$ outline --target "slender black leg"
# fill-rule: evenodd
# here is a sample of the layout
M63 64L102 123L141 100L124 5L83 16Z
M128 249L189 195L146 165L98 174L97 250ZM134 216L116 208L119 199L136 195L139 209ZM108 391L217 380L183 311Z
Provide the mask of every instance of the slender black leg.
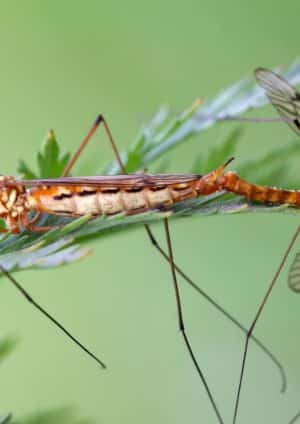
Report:
M238 386L234 410L233 420L233 424L235 424L237 419L238 411L240 400L241 391L245 369L246 362L248 350L249 340L258 321L269 297L272 291L285 264L289 254L293 247L297 239L300 232L300 225L293 235L291 240L288 246L285 251L282 259L269 286L267 291L251 324L247 333L245 343L240 376Z
M0 265L0 269L2 272L14 286L25 298L32 305L48 319L58 328L74 343L90 357L98 363L102 368L106 368L106 365L96 356L88 349L75 337L56 319L51 315L39 304L32 298L29 294L17 281L12 275L1 266Z
M212 406L218 419L219 423L225 424L220 414L219 410L217 406L214 398L209 387L206 379L198 363L194 353L190 342L185 330L182 307L179 288L177 280L174 262L173 252L168 222L168 218L164 218L164 224L166 237L168 249L168 254L172 277L176 300L178 320L179 329L181 333L187 349L194 365L206 391Z
M111 132L106 120L102 114L99 114L91 128L68 163L62 175L63 176L67 176L78 159L80 155L101 123L102 123L120 169L125 174L127 174L126 170ZM202 289L192 281L176 263L174 263L175 269L190 286L200 294L213 306L243 332L247 335L247 328L241 324L238 320L222 307ZM283 367L279 361L263 343L252 334L251 338L265 353L273 362L278 368L281 378L281 392L286 391L286 376ZM147 234L152 244L168 263L169 261L169 256L163 249L158 242L149 225L145 224L144 226Z

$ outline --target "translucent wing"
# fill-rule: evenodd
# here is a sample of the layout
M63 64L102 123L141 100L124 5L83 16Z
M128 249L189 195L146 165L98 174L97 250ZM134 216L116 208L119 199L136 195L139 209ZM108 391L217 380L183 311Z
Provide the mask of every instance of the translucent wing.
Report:
M291 289L296 292L300 292L300 253L299 251L296 255L294 260L290 268L288 278L288 284Z
M159 186L167 184L175 184L192 182L200 178L202 176L195 174L156 174L154 175L137 173L139 174L134 174L110 176L93 176L71 177L65 177L45 179L17 180L12 179L11 181L6 179L2 184L0 180L0 185L10 186L14 186L17 184L27 186L58 186L62 185L77 186L101 186L105 187L109 186L120 187L138 187L142 188L148 186Z
M270 70L262 68L255 69L255 74L258 84L265 89L267 96L280 115L285 119L290 127L300 136L300 93L283 78Z

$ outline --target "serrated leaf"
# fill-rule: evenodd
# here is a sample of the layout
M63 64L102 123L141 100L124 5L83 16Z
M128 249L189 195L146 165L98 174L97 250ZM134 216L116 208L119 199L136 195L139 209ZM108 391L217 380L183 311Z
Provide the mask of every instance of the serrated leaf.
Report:
M252 204L243 199L221 193L210 196L179 203L166 212L154 210L146 213L129 216L121 214L115 216L94 218L84 217L73 220L61 217L42 215L39 225L52 225L53 229L43 234L23 232L19 235L4 235L0 237L0 264L8 270L13 270L56 266L74 261L88 254L89 250L79 247L78 243L129 229L133 226L162 220L166 215L175 218L192 215L202 217L213 214L261 213L300 213L297 209L290 207ZM248 81L241 81L222 91L219 95L205 103L201 108L198 102L173 118L166 109L160 111L147 127L145 126L133 145L121 155L125 164L132 172L141 170L156 159L162 157L164 153L189 139L194 134L205 130L233 112L238 114L252 107L259 107L267 102L261 89ZM239 169L242 179L251 176L250 180L257 181L256 177L261 170L261 178L273 178L277 176L284 178L282 164L300 151L300 142L276 150L256 162L248 162ZM62 155L54 133L50 132L46 141L38 157L41 177L55 177L60 175L70 156L66 153ZM197 172L211 171L233 155L243 132L238 127L224 141L220 146L211 148L208 156ZM116 174L120 169L115 160L109 167L110 174ZM300 63L293 68L293 78L300 78ZM23 163L22 168L28 175L33 174L30 167ZM277 182L272 181L272 186Z
M89 250L79 246L78 242L83 242L88 240L102 237L108 234L112 235L117 232L128 230L134 225L138 225L157 222L167 216L171 218L178 218L182 216L205 216L214 214L235 213L256 213L263 212L300 213L300 210L292 207L284 206L258 205L252 204L243 199L235 198L228 201L223 193L217 193L213 197L207 196L189 201L181 202L177 204L170 210L166 212L156 211L152 211L131 216L126 216L122 214L108 217L104 216L90 220L90 221L80 226L77 225L77 220L72 221L71 228L74 228L66 236L64 227L50 231L42 235L36 233L23 236L22 243L16 246L15 240L19 237L14 235L8 237L5 241L6 245L5 254L0 254L0 265L8 271L12 271L31 268L52 267L72 262L89 254ZM54 224L59 225L61 221L58 217ZM82 218L79 218L79 223L81 223ZM13 238L12 243L9 243L11 238Z
M32 170L31 166L27 165L24 160L20 160L18 164L17 171L24 179L45 178L56 177L61 175L68 162L70 158L70 154L66 152L62 153L59 146L53 130L50 130L43 144L41 150L37 154L38 173L36 173Z
M61 155L60 149L56 138L53 130L50 130L46 138L41 151L38 153L37 158L40 178L48 178L55 177L61 175L71 155L65 153Z
M26 164L24 160L19 160L18 163L17 168L17 172L22 178L27 179L33 179L37 178L37 174Z

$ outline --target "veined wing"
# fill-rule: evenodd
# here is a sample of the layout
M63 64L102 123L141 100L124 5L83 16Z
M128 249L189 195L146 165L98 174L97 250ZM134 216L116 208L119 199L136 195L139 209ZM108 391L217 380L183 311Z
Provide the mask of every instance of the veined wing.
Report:
M169 184L186 183L199 179L202 175L192 174L157 174L155 175L138 173L138 174L121 175L111 176L94 176L72 177L68 177L45 179L19 180L12 182L6 182L6 186L19 184L22 185L35 187L39 186L59 186L63 185L74 186L95 186L128 188L132 187L141 188L149 186L156 187Z
M265 89L267 96L280 115L285 118L289 126L295 131L297 135L300 135L300 93L282 77L270 70L262 68L255 69L255 74L258 84Z
M300 291L300 253L299 251L296 255L294 260L289 270L288 280L288 284L290 288L294 291L299 293Z

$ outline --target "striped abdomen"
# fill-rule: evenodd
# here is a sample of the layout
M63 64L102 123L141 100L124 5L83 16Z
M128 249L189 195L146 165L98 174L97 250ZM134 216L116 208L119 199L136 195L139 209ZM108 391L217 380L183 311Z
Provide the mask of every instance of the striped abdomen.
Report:
M75 216L79 216L89 214L96 216L101 215L110 215L122 212L128 213L148 208L152 208L164 206L168 207L177 202L187 199L197 197L198 193L195 187L197 180L191 182L150 187L134 188L135 187L128 188L113 186L109 187L93 186L58 186L33 188L28 191L28 201L32 208L39 211L48 213Z
M282 189L274 187L262 186L250 183L242 179L235 173L230 171L224 174L218 179L218 183L220 184L221 188L225 190L245 197L251 201L256 201L265 203L282 204L288 204L298 206L300 205L300 191Z

